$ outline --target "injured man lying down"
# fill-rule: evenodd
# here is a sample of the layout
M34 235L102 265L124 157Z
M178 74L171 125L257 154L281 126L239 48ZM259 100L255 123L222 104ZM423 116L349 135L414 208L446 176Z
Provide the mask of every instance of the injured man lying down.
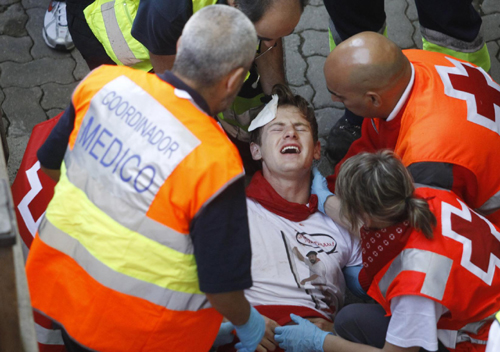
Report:
M361 265L361 253L358 239L350 236L349 232L319 211L317 197L310 194L312 163L320 158L320 143L318 139L318 126L312 109L304 98L294 95L286 86L276 85L273 90L272 99L250 125L251 137L250 149L253 159L262 161L262 170L254 175L247 189L247 202L252 252L252 269L253 286L245 292L247 299L262 314L268 318L266 332L259 348L280 352L272 332L275 326L290 324L290 312L306 318L325 330L332 331L335 314L343 305L346 283L351 291L360 296L364 295L357 278ZM233 329L228 323L223 323L216 345L232 340L232 336L224 335L224 331L229 332ZM219 347L218 351L235 351L227 345Z

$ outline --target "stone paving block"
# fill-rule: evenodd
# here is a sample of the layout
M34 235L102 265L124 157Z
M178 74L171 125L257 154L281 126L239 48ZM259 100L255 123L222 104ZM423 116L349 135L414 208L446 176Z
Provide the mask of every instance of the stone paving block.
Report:
M0 7L6 7L13 4L20 2L19 0L0 0Z
M13 183L23 157L29 138L29 134L25 135L19 136L14 136L8 135L7 140L9 146L10 154L8 164L8 176L11 185Z
M290 84L296 86L300 86L306 83L305 74L307 66L306 62L300 53L299 49L300 43L300 38L298 34L293 34L285 38L284 43L285 69L287 79Z
M90 71L88 66L86 62L83 58L80 52L75 48L75 49L71 51L71 55L75 61L76 62L76 66L73 72L73 74L74 78L78 81L82 80Z
M61 58L71 58L71 54L68 52L57 51L48 47L45 42L42 36L43 24L43 20L46 9L45 7L43 8L35 8L27 10L29 18L26 28L27 28L28 32L34 43L34 44L31 50L31 55L36 59L47 57L58 59Z
M324 6L319 7L313 6L306 6L301 18L296 28L295 29L295 33L310 29L317 30L328 31L328 24L329 16Z
M481 6L481 8L484 14L488 15L496 12L500 12L500 1L496 0L484 0Z
M308 5L315 6L322 6L324 5L323 0L309 0L308 3Z
M336 122L341 118L344 113L344 109L328 108L320 109L315 111L316 118L318 122L318 131L319 137L325 138L328 136L329 132Z
M323 72L323 68L326 58L321 56L313 56L308 58L307 57L308 68L306 74L307 79L314 89L315 93L312 104L315 109L319 109L329 107L332 105L331 97L326 87L326 83Z
M4 35L0 37L0 62L10 61L19 62L26 62L32 60L30 53L30 49L33 43L29 36L22 37L18 38Z
M305 85L298 87L290 86L291 90L296 94L301 96L306 99L309 103L312 103L312 99L314 95L314 91L312 87L309 85Z
M3 102L5 98L5 96L2 89L0 87L0 109L1 107Z
M71 99L71 95L78 83L79 82L74 82L69 84L63 85L55 83L49 83L41 86L43 92L43 96L41 101L41 105L44 110L55 109L53 108L61 109L65 109L68 105Z
M38 8L40 8L47 9L50 1L40 0L22 0L22 4L25 9Z
M9 6L6 11L0 13L0 35L7 35L15 37L19 37L27 35L25 27L28 17L20 3L16 3Z
M53 118L54 117L63 111L65 110L63 109L51 109L46 112L47 119Z
M493 41L487 43L487 46L490 54L491 62L491 68L489 73L495 82L499 83L500 85L500 63L499 59L500 55L500 49L499 44Z
M498 39L500 38L500 13L496 13L488 15L482 17L483 22L482 25L482 30L484 37L485 42Z
M334 170L334 165L331 164L324 154L326 149L325 148L322 143L322 157L316 166L320 171L322 175L327 176L334 174L335 168ZM326 141L325 144L326 146Z
M408 5L408 6L405 13L409 20L413 22L414 21L418 20L418 14L417 9L415 4L415 0L406 0Z
M1 87L10 87L14 86L21 87L31 87L53 82L63 84L73 83L74 79L72 73L76 64L72 58L53 60L55 59L44 58L26 63L18 63L6 62L0 64L1 73L0 80Z
M7 135L8 135L8 130L10 126L10 122L4 115L3 117L3 113L2 112L2 117L1 117L3 125L6 131Z
M304 39L302 47L302 54L306 56L320 55L326 57L330 53L329 46L328 32L325 31L307 30L300 33L300 36Z
M414 26L413 41L417 48L422 49L423 45L422 43L422 39L420 31L420 25L418 21L415 21L411 24Z
M42 96L42 91L39 87L29 88L19 88L15 87L5 89L4 92L6 96L3 106L3 110L11 123L8 134L15 137L30 134L33 127L38 123L46 120L46 116L45 112L41 107L39 102Z
M405 12L408 5L406 1L396 0L386 0L386 9L388 37L392 40L399 46L404 49L416 46L412 39L412 35L414 31L414 28L409 20L405 15Z

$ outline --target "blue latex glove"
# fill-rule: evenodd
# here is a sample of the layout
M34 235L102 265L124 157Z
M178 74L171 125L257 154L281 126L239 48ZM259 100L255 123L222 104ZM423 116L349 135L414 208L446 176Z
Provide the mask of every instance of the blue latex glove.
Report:
M320 172L317 167L313 167L312 172L314 177L313 178L311 189L311 193L318 195L318 210L325 214L324 205L328 197L334 195L328 188L326 179Z
M213 347L216 348L223 345L227 344L232 343L235 337L235 335L231 333L234 329L233 323L229 322L223 322L220 327L218 334L213 344Z
M294 314L290 314L291 319L299 325L290 325L278 327L275 328L275 341L278 342L280 347L288 352L324 352L323 347L324 341L327 335L332 333L323 331L309 321Z
M235 327L238 336L241 341L234 346L240 352L254 352L262 339L264 335L265 331L265 321L261 314L253 307L251 309L250 316L248 320L244 325L236 326Z
M359 273L363 266L362 264L354 266L344 267L343 272L346 283L347 286L352 293L363 300L367 300L371 299L364 290L361 286L358 279Z

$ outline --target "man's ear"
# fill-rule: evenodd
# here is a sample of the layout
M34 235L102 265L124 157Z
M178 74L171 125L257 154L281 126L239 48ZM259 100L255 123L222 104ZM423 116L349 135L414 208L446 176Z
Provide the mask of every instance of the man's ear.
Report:
M381 107L382 103L382 101L381 96L377 93L372 91L368 91L366 94L366 96L371 104L375 107L377 108Z
M262 158L260 147L259 145L253 142L251 142L250 145L250 149L253 160L261 160Z
M244 78L244 75L246 75L247 71L246 69L242 67L238 67L229 73L227 77L226 84L226 90L229 92L239 91L240 88Z
M317 141L314 147L313 154L314 161L315 160L320 160L321 156L321 145L320 141Z

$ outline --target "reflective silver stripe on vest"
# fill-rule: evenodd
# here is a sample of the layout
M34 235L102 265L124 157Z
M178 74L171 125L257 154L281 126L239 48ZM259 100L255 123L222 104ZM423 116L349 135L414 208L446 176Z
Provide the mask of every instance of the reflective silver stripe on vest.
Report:
M495 317L495 313L480 321L471 323L468 324L459 330L460 331L468 332L474 334L478 334L480 329L487 323L492 321Z
M457 336L456 343L465 342L469 342L474 343L480 345L486 345L487 341L483 340L478 340L468 335L473 334L477 335L481 329L485 324L490 323L495 319L495 314L493 314L488 317L480 321L475 322L467 324L461 329L457 331ZM451 348L455 348L455 346L446 346L446 343L445 346Z
M74 162L68 151L65 157L65 163L67 167L67 177L70 182L85 193L91 202L114 220L123 226L165 246L185 254L194 254L193 245L190 236L176 231L148 217L141 211L134 208L121 198L115 196L104 190L102 185L89 176L88 172L80 167L77 162Z
M493 196L489 199L480 207L477 210L483 214L487 215L492 213L500 209L500 191Z
M48 345L64 345L61 332L60 330L47 329L36 323L35 322L35 327L37 342L41 344Z
M170 310L182 310L197 311L201 309L210 307L208 300L204 294L191 294L171 290L140 280L136 279L113 270L102 263L89 253L87 249L83 246L75 239L57 228L44 218L39 228L40 239L49 246L71 257L94 279L102 285L115 291L146 300L157 305L165 307Z
M437 300L442 300L453 262L450 258L429 251L412 248L403 251L394 259L389 268L382 278L379 283L379 287L385 299L389 287L395 278L403 271L414 271L426 274L420 293L424 294Z
M488 344L486 340L481 340L474 338L470 337L472 336L467 335L467 333L459 331L458 333L456 342L457 344L463 342L470 342L474 344L484 345ZM452 348L455 346L447 346L446 347Z
M106 3L101 6L101 10L104 24L106 29L106 33L111 46L113 51L118 59L121 63L127 66L131 66L140 62L141 60L137 59L132 51L128 45L119 26L114 8L115 1L111 1Z

